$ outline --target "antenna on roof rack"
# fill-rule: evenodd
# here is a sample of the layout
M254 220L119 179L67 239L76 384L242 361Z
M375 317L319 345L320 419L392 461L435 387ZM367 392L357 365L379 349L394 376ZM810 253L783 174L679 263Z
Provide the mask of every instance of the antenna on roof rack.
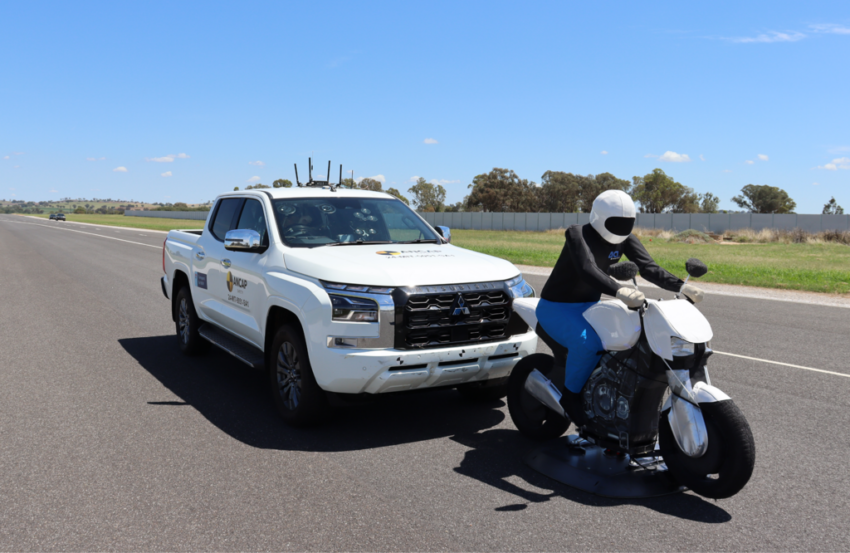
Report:
M312 162L312 158L308 156L308 165L309 179L307 185L308 185L312 184L313 180L312 175L312 167L313 169Z
M302 186L299 180L298 176L297 163L294 164L295 170L296 182L298 187L300 187Z
M340 164L339 180L338 185L339 186L343 185L342 184L342 172L343 174L342 168L342 164Z

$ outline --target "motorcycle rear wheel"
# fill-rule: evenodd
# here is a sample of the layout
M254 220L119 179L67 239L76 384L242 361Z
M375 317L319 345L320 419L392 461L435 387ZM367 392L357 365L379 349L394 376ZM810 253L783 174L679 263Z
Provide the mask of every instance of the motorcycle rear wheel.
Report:
M548 377L553 370L554 360L550 355L542 354L534 354L525 358L515 365L508 380L507 401L509 412L512 420L519 431L524 435L532 439L540 441L557 438L564 434L570 425L570 421L546 407L528 393L524 386L529 374L535 369Z
M732 400L700 404L708 433L708 449L704 455L698 458L690 457L680 450L675 440L667 416L670 410L662 412L659 424L659 440L660 452L671 474L676 481L702 496L715 499L728 498L739 492L748 482L753 472L755 460L755 445L751 430L743 414Z

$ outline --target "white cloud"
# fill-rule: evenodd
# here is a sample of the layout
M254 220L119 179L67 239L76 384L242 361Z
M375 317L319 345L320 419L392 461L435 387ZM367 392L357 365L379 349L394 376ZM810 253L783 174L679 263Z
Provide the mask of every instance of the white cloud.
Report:
M827 149L828 153L837 153L850 152L850 146L838 146L840 147L835 147L828 150Z
M674 162L678 163L685 162L690 162L691 160L687 154L679 154L675 152L671 151L667 151L659 157L660 161Z
M812 184L813 186L817 186L820 184L816 182L813 182Z
M701 161L706 161L706 159L703 154L701 154L700 153L699 158Z
M265 166L265 163L261 161L257 160L258 161L251 161L247 163L250 165L262 167Z
M167 154L166 156L151 158L145 158L146 161L150 162L165 163L169 163L174 162L175 159L187 159L191 157L184 153L178 154Z
M733 171L726 169L724 169L723 172L726 173L730 173Z
M9 190L14 191L16 190L16 188L10 187Z
M99 161L106 160L106 158L104 157L97 158L93 157L89 157L85 159L88 161Z
M250 178L245 182L257 182L261 180L262 179L258 176L254 176Z
M13 166L13 168L19 168L20 166L21 165L17 165Z
M355 183L359 183L366 178L369 178L377 181L382 183L386 183L386 179L384 175L380 174L377 175L368 177L361 177L355 178Z
M424 141L425 144L436 144L439 142L435 139L431 138L426 138Z
M25 153L23 152L12 152L12 155L19 156L17 155L22 155Z
M767 161L769 160L769 156L764 154L758 154L757 156L759 160L763 161Z
M736 43L765 43L788 42L795 42L801 40L807 36L801 32L795 31L782 32L774 31L768 31L767 33L763 33L753 37L745 37L723 38L726 40Z
M170 171L166 171L168 172L161 173L161 177L170 177L172 176L172 172Z
M831 170L834 171L839 169L846 170L850 170L850 158L846 157L843 157L834 159L829 163L828 163L823 166L819 166L815 168L819 169Z
M6 160L10 159L10 156L6 155L8 156L4 156L2 159Z
M836 24L813 24L808 27L813 31L817 33L839 34L846 35L850 35L850 28L846 27Z
M58 191L54 189L52 189L48 192L51 193L58 193Z
M607 155L608 153L609 152L604 150L602 151L601 152L602 155Z
M408 182L412 182L414 183L418 181L421 177L417 176L412 176L408 181Z
M752 160L746 160L745 163L749 165L753 165L755 162Z
M120 166L113 169L113 172L128 172L128 170L126 167Z
M437 179L433 179L429 182L433 184L440 185L451 184L460 183L460 180L455 180Z
M651 154L647 154L643 157L646 158L656 158L660 157L657 155Z

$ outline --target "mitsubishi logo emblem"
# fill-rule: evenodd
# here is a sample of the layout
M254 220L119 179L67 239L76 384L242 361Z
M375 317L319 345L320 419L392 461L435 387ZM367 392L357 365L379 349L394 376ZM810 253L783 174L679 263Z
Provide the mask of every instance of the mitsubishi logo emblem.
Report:
M469 308L465 306L465 301L462 295L459 294L453 308L452 315L453 317L468 316L470 312Z

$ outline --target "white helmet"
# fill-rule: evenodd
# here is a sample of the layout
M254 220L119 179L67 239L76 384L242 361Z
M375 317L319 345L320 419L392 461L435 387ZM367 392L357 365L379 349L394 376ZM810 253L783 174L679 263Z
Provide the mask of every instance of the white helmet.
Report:
M613 244L618 244L624 241L629 235L634 227L636 212L634 203L628 194L620 190L608 190L600 194L594 201L590 216L590 224L601 236L606 241Z

